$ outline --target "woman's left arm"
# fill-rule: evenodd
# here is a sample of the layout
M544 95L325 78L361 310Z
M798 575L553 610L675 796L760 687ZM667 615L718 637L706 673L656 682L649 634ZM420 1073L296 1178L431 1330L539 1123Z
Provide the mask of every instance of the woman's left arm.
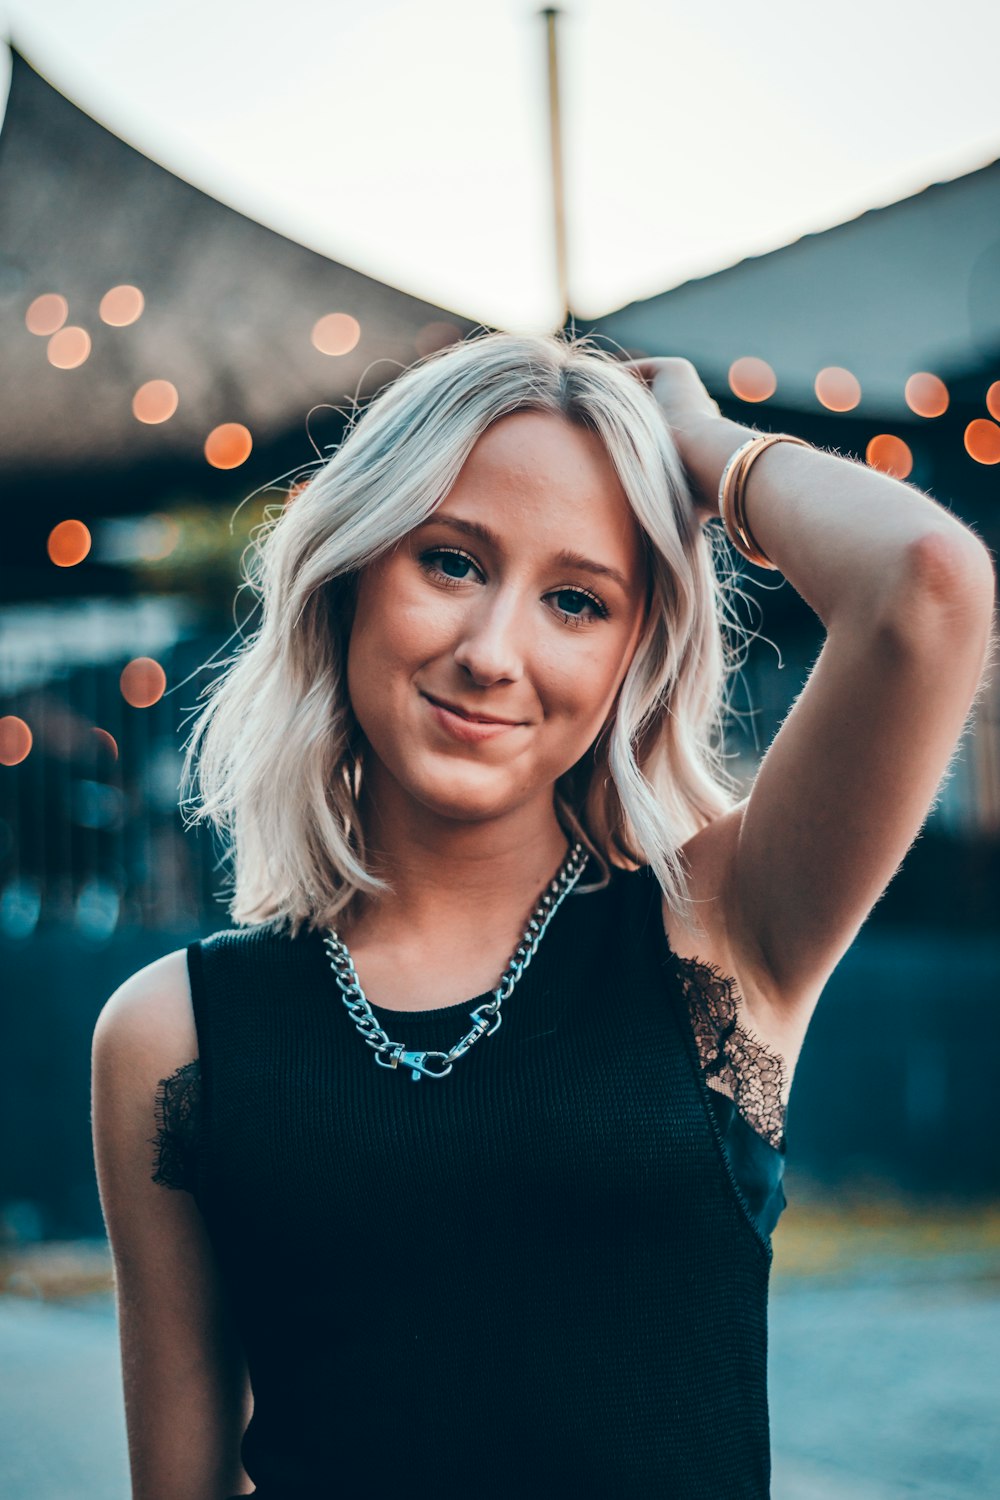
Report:
M721 898L729 945L750 966L777 1019L799 1024L897 870L932 807L981 685L992 636L995 578L991 554L970 529L921 491L864 465L815 448L779 443L766 448L750 470L745 492L747 522L759 546L822 620L827 638L807 681L762 760L749 795L731 815ZM729 458L754 432L717 414L695 414L672 431L703 521L716 514L720 476Z

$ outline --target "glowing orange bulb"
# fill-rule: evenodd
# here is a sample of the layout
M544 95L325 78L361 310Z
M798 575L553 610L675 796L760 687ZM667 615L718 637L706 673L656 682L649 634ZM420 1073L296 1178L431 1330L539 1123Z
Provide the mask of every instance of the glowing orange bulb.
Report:
M174 415L178 407L179 399L176 387L170 382L164 379L153 379L142 385L135 393L132 404L133 415L141 422L152 425L164 422Z
M47 358L52 365L61 369L73 369L84 363L91 353L91 338L87 331L80 326L68 325L51 336L47 348Z
M68 303L64 296L52 293L42 295L34 299L28 308L25 317L26 326L31 333L40 336L49 336L62 327L68 315Z
M851 410L859 404L861 399L861 387L856 377L847 369L840 367L826 367L817 374L814 390L820 403L832 411L841 412Z
M139 288L129 284L124 284L111 288L102 298L99 307L99 313L102 320L110 326L121 327L134 323L141 315L144 309L144 296Z
M974 460L985 465L1000 463L1000 425L986 419L975 419L965 428L964 443L967 451Z
M344 355L355 348L360 339L361 331L359 322L350 315L342 313L332 313L320 318L313 327L311 338L314 347L322 353L333 356Z
M12 715L0 718L0 765L13 766L22 762L29 754L33 741L31 730L25 721Z
M996 421L1000 422L1000 381L996 381L991 384L986 393L986 406L990 414Z
M745 356L734 361L729 370L728 377L730 386L734 394L744 402L759 402L769 399L775 392L777 384L775 373L770 365L764 360L751 356Z
M70 567L79 564L88 554L91 549L92 539L88 527L82 522L75 519L69 519L57 524L50 532L47 543L48 556L55 565L62 567Z
M949 395L946 385L939 377L927 372L919 372L910 376L906 383L904 394L907 404L917 415L927 418L933 418L941 415L947 410L949 403Z
M118 745L113 736L103 728L94 725L91 731L102 750L109 754L113 760L117 761L119 757Z
M150 657L139 657L130 661L123 670L120 677L120 688L125 701L132 706L145 708L154 705L162 696L166 687L166 675L161 665Z
M252 450L252 435L246 427L238 423L226 423L218 426L212 430L205 441L204 450L207 461L214 467L221 469L231 469L239 466L246 461Z
M866 448L866 461L871 467L898 479L904 479L911 473L913 466L912 452L906 442L893 434L879 434L871 439Z

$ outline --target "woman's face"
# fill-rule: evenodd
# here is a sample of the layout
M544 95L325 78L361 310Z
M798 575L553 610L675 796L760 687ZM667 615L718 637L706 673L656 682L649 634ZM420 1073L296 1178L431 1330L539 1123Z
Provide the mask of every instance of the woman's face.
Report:
M641 635L647 580L640 530L599 436L548 413L521 411L500 419L478 440L452 489L432 516L361 574L348 652L348 688L352 707L370 748L365 779L376 806L397 802L399 792L439 816L468 822L496 818L533 802L551 806L553 785L590 747L605 723Z

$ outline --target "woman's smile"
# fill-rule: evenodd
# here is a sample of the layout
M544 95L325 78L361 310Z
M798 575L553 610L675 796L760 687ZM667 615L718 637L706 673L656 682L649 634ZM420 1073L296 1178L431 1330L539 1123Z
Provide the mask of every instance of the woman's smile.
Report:
M427 704L433 721L446 732L462 742L471 743L493 738L499 735L524 726L522 721L513 721L477 715L462 710L456 705L451 705L426 693L420 693Z

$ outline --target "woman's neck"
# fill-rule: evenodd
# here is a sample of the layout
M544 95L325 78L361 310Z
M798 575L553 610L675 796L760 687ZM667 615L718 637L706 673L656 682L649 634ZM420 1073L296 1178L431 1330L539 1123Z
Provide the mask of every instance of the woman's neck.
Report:
M357 964L362 986L373 1003L400 1010L417 1010L456 1004L495 987L542 892L565 858L568 842L550 805L521 808L502 818L466 823L438 818L403 795L401 788L380 786L362 794L360 812L366 837L366 864L390 883L390 891L373 899L358 894L336 925Z
M526 805L498 818L472 822L441 818L408 797L398 787L381 785L362 790L360 812L365 835L366 861L372 872L387 880L393 890L374 902L363 901L358 916L371 916L375 904L381 918L410 925L434 924L441 911L464 912L472 917L486 909L522 908L531 904L565 858L568 842L550 801Z

